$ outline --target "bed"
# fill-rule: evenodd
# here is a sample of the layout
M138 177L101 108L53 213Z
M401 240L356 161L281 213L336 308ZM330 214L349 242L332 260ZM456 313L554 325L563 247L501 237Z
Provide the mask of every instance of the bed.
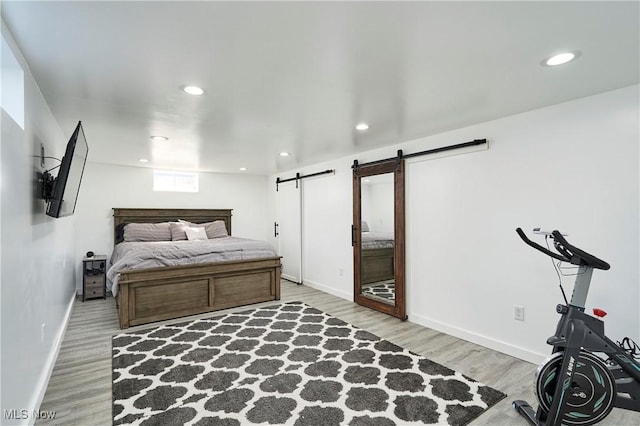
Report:
M361 255L361 278L362 284L366 284L390 280L394 278L394 237L393 233L372 232L366 231L362 233L361 242L362 246Z
M182 265L147 267L140 269L128 268L111 271L110 276L117 277L117 286L114 292L117 302L120 328L127 328L131 326L262 302L280 299L280 276L281 264L279 255L263 255L260 257L235 260L211 261ZM194 224L199 224L223 221L231 237L231 209L148 209L114 208L114 253L125 224L154 224L183 221Z

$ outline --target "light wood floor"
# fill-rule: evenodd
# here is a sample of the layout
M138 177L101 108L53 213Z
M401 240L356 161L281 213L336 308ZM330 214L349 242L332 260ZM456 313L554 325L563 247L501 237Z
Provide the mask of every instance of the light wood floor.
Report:
M529 363L409 322L404 322L317 290L283 281L282 286L282 301L301 301L464 374L506 393L508 397L491 408L474 421L471 425L528 425L512 408L511 403L513 399L523 399L534 403L533 386L533 376L536 366ZM114 298L107 298L75 303L67 330L40 410L57 412L55 420L39 421L36 424L79 425L108 425L112 423L111 362L111 336L119 332ZM640 425L640 413L615 409L601 425ZM246 310L246 306L233 310ZM138 328L159 325L156 323ZM209 313L199 317L213 315Z

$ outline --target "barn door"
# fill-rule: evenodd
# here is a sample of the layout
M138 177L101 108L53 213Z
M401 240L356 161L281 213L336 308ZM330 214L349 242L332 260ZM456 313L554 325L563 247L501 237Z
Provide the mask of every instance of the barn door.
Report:
M289 280L298 284L302 284L302 250L301 219L302 185L297 181L282 183L278 185L277 200L277 232L279 256L282 256L282 278Z

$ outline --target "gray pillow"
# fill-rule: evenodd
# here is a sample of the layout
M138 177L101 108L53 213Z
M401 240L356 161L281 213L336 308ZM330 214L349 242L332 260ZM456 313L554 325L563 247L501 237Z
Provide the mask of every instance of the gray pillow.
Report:
M187 240L187 236L185 232L186 227L189 227L188 223L178 222L171 222L169 223L171 238L172 241L178 241Z
M162 223L129 223L124 227L123 240L126 242L144 242L167 241L171 241L171 234L169 224L167 221Z
M361 232L370 232L369 226L367 222L365 221L361 221Z

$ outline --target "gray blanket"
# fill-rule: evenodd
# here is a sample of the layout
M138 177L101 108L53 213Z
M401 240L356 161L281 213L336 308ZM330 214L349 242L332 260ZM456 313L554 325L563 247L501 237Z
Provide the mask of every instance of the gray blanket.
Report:
M225 237L205 240L182 241L144 242L124 242L116 245L111 256L111 267L107 270L108 285L114 296L117 296L118 288L119 271L127 269L142 269L165 266L185 265L203 263L261 258L278 256L276 251L271 244L263 241L232 237Z
M394 247L394 233L370 232L362 232L362 237L361 241L363 250L381 248L390 248Z

